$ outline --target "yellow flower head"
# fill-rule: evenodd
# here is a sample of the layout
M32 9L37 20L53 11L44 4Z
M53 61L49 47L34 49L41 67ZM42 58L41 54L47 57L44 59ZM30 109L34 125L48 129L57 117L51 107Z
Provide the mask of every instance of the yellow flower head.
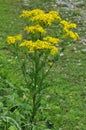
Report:
M51 37L49 36L47 36L42 39L44 40L51 43L56 44L57 44L61 41L57 38Z
M23 46L27 47L32 45L33 43L33 41L31 39L30 41L26 40L24 41L18 46L23 47L25 47Z
M69 22L65 20L62 20L60 23L65 26L63 27L68 29L71 28L76 28L76 24L74 23Z
M31 12L27 10L23 10L21 15L19 16L22 17L27 17L31 16Z
M10 44L14 44L16 41L15 37L11 36L10 35L7 39L7 42Z
M42 14L44 14L44 11L40 9L35 9L29 12L33 13L31 14L34 16Z
M50 54L52 55L56 55L54 54L58 53L58 48L54 46L52 46L49 42L38 40L34 42L31 40L30 41L26 40L23 42L18 46L23 47L24 47L24 46L28 48L30 52L34 52L36 50L50 50Z
M33 22L39 23L48 24L46 25L51 24L51 20L49 20L53 18L49 17L45 14L38 14L40 15L33 16L31 19L32 23ZM49 18L49 19L48 20L48 18Z
M37 9L36 9L29 11L27 10L23 10L22 14L19 16L22 17L28 18L29 17L32 22L43 23L49 25L51 25L52 22L56 20L61 20L60 16L59 16L58 12L54 11L50 11L49 13L45 13L43 10Z
M78 40L79 39L79 35L76 33L72 31L69 30L72 28L76 28L78 26L74 23L72 23L65 20L63 20L60 22L63 26L64 25L63 31L65 32L65 36L69 36L71 38L75 40Z
M50 51L51 55L54 55L58 53L58 48L54 46L51 47L51 53Z
M54 20L56 19L57 20L61 20L61 18L58 12L56 11L51 11L47 14L53 15L52 16Z
M13 44L17 41L21 41L22 39L22 35L18 34L20 35L13 36L9 36L7 39L7 41L9 44Z
M42 26L38 25L33 25L35 26L27 26L25 27L25 31L33 33L39 32L42 33L46 33L46 29L45 31Z
M21 41L22 39L22 35L18 34L20 35L16 35L15 37L16 41Z
M60 15L59 17L58 15L53 13L52 11L52 13L50 12L48 13L46 13L33 16L31 19L32 22L37 22L42 23L47 25L51 25L52 23L53 22L58 19L60 19Z
M44 12L44 11L39 9L35 9L30 11L26 10L23 10L22 15L21 13L20 17L25 17L26 18L31 17L37 15L43 14Z
M50 49L50 43L45 41L37 40L35 43L35 48L39 50L43 50Z
M67 36L71 37L72 39L77 40L79 39L79 35L76 33L75 33L72 31L67 30L66 34L67 32Z

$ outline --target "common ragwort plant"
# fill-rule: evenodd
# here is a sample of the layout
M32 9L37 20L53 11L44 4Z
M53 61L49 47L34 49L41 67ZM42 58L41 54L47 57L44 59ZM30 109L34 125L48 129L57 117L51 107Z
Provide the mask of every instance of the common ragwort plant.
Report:
M78 34L76 33L74 29L76 29L76 24L69 21L63 20L57 11L44 12L44 11L39 9L36 9L32 10L23 10L23 11L20 16L20 18L24 18L26 23L26 26L25 26L23 31L19 34L14 36L8 36L7 41L9 45L9 48L11 48L13 55L17 60L19 64L21 72L22 72L21 80L23 80L26 88L29 90L28 92L30 99L28 101L26 96L24 97L27 101L27 103L31 106L31 110L28 109L29 116L28 125L26 124L24 124L24 129L30 129L32 130L37 124L40 120L39 114L41 109L41 100L43 96L43 92L49 85L46 81L47 76L50 74L50 71L53 66L57 60L58 59L58 55L69 42L73 40L78 40L79 38ZM54 30L54 34L53 32ZM23 79L22 77L23 75Z

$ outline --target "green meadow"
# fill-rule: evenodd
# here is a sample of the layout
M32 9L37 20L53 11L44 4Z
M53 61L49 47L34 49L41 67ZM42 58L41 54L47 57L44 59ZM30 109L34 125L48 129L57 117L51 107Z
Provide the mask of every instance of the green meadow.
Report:
M19 69L19 65L13 57L10 50L6 40L8 36L18 34L22 30L25 23L19 16L23 10L27 9L28 10L39 8L44 10L47 12L53 10L58 11L62 18L67 20L72 21L77 24L77 32L80 36L80 40L71 42L72 43L65 47L64 52L60 53L57 61L51 70L50 74L46 79L50 87L45 89L43 93L41 110L41 116L38 111L37 119L38 117L38 123L33 128L33 130L86 130L86 18L85 14L86 10L86 4L85 0L81 3L79 3L79 0L76 1L73 9L70 9L70 4L71 3L66 1L68 0L64 0L65 3L62 4L55 0L28 0L28 2L23 2L23 0L0 0L0 130L29 130L29 113L31 106L26 102L29 102L30 96L28 90L25 86L25 82L21 81L22 75ZM69 4L69 6L64 5L66 4ZM51 33L54 34L55 30Z

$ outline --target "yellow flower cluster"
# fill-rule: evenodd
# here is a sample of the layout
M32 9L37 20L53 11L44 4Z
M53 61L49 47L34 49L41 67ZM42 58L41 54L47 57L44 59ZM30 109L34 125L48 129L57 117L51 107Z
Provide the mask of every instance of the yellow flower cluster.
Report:
M46 31L47 30L44 30L42 26L38 25L33 25L35 26L27 26L25 27L25 31L33 33L38 33L36 32L44 33L45 35Z
M31 17L37 15L44 14L44 11L39 9L35 9L33 10L29 10L31 11L25 10L23 10L21 15L19 16L22 17L26 17L24 18Z
M48 33L48 31L45 31L48 29L44 29L43 26L46 25L51 25L54 21L59 20L59 23L61 23L57 25L62 25L63 29L64 35L63 37L67 36L75 40L79 39L79 38L78 34L70 30L70 29L74 28L74 29L76 28L76 24L74 23L69 22L65 20L62 20L58 13L59 12L53 11L48 12L50 13L46 13L42 10L38 9L33 9L35 10L29 10L31 11L24 10L20 16L21 17L29 18L31 25L32 26L26 26L24 30L29 33L31 33L36 36L35 33L49 34ZM24 40L23 42L18 45L21 47L26 47L28 48L30 52L34 52L36 50L48 50L52 56L53 55L54 55L59 52L58 51L57 45L60 41L60 39L58 38L53 37L49 36L43 37L42 35L37 41L36 38L32 37L34 38L29 40ZM10 36L7 38L7 42L10 44L14 44L17 41L21 41L22 37L21 35L18 35L14 36Z
M60 41L60 39L48 36L44 37L43 40L44 40L51 43L56 44L58 44Z
M74 23L69 22L65 20L62 20L60 23L64 25L64 27L68 29L71 28L76 28L76 24Z
M32 10L30 11L24 10L20 16L21 17L29 17L32 22L42 23L47 25L51 25L53 21L54 22L56 20L61 20L60 16L59 16L58 12L54 11L50 11L49 13L45 13L44 11L39 9L34 9L36 10Z
M56 55L54 54L58 53L58 48L50 44L49 42L38 40L34 42L31 40L30 41L26 40L20 44L20 47L25 47L23 46L29 47L27 48L31 51L29 52L34 52L36 50L50 50L50 54L52 55Z
M46 13L38 15L37 15L33 17L32 17L31 21L32 19L32 22L37 22L45 24L50 25L56 20L61 20L61 19L57 12L53 11L53 12Z
M14 42L16 41L14 36L10 36L7 38L7 42L10 44L16 43Z
M69 30L69 29L74 28L75 29L76 28L76 24L74 23L69 22L65 20L63 20L60 22L64 27L64 31L66 34L68 36L75 40L79 39L79 35L77 33L73 33L75 32Z
M9 44L13 44L17 41L21 41L22 39L22 35L18 34L20 35L13 36L9 36L7 39L7 41Z
M78 34L73 32L73 31L66 30L66 35L75 40L79 39L79 35Z

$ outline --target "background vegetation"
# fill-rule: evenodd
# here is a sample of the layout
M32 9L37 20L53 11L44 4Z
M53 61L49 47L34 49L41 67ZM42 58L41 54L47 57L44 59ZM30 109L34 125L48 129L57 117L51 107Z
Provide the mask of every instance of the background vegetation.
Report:
M73 2L74 7L70 8L71 3L64 0L64 3L59 3L59 1L51 0L52 1L44 0L36 0L29 1L26 3L22 1L14 0L0 0L0 130L14 130L19 129L18 125L22 127L22 130L26 129L25 125L28 124L28 114L29 116L28 110L31 109L27 102L30 98L28 94L28 90L25 88L24 83L23 81L20 81L21 77L21 71L19 74L18 69L19 71L18 65L11 55L10 54L9 49L6 43L6 39L8 35L14 35L19 32L23 28L22 25L26 24L19 17L19 15L23 9L31 9L38 8L43 9L46 11L54 10L58 10L60 14L64 19L73 21L73 22L77 23L78 31L79 34L81 38L80 41L76 42L73 43L68 46L67 47L63 53L59 54L59 58L57 62L52 70L50 75L47 80L51 85L51 87L47 89L44 93L44 96L42 102L43 108L41 108L43 115L40 119L42 122L39 122L37 128L33 128L39 130L46 130L50 129L55 130L85 130L86 128L86 111L85 113L86 105L86 51L85 47L86 45L85 34L86 30L85 23L86 20L85 13L86 10L85 1L79 2L79 0ZM47 121L43 123L43 120ZM54 31L51 33L54 33L55 29Z

